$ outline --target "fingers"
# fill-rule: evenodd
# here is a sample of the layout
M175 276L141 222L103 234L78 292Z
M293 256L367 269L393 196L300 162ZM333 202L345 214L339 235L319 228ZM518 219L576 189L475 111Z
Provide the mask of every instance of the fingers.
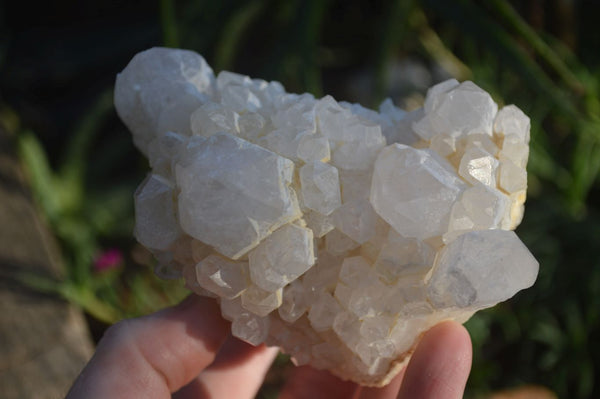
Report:
M167 397L187 384L175 397L225 397L250 398L255 395L276 353L275 349L248 345L228 335L230 324L221 318L218 305L211 299L193 296L180 304L152 315L119 323L108 330L93 358L76 381L67 398L120 398L141 397L154 398ZM341 380L326 371L318 371L309 367L297 367L280 393L280 399L359 398L389 399L393 397L401 384L399 398L432 398L453 399L462 397L471 364L471 342L465 328L454 322L445 322L433 328L423 336L403 376L399 375L387 386L381 389L367 388L360 390L356 384Z
M198 399L205 398L224 398L249 399L254 398L263 381L265 375L278 352L278 348L268 348L263 345L255 347L240 340L230 335L212 364L195 379L175 394L174 398L179 399L194 398Z
M440 324L434 327L423 336L407 367L398 398L403 399L437 398L444 399L457 399L463 397L464 389L471 368L472 350L470 338L465 328L458 323L449 321Z
M359 394L358 399L396 399L398 392L403 380L405 369L403 369L389 384L381 388L366 387L362 387Z
M463 397L464 390L471 366L472 351L470 338L465 328L456 322L448 321L434 327L425 334L418 345L406 369L394 378L387 386L380 388L359 387L355 384L342 381L327 372L318 371L308 367L301 367L296 369L280 394L280 399L358 398L371 399L390 399L394 398L405 399L457 399Z
M95 355L82 373L69 393L67 398L122 398L143 397L150 398L169 397L171 393L188 383L212 362L228 334L230 324L221 318L218 305L212 299L192 296L178 305L148 316L121 322L110 328L100 342Z
M320 371L308 366L300 366L293 370L289 379L279 395L279 399L344 399L353 398L358 389L357 384L347 381L343 381L326 371Z

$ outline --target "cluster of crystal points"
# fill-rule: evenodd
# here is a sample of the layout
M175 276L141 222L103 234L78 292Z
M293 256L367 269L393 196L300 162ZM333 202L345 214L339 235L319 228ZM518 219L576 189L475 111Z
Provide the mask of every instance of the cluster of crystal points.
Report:
M280 346L298 364L309 364L366 385L384 385L405 363L421 333L446 318L464 322L476 311L491 306L534 284L539 265L512 230L521 222L525 197L530 119L514 105L499 108L490 95L471 82L446 81L429 89L423 108L407 113L386 100L377 112L333 99L286 93L279 82L267 82L224 71L216 76L201 56L190 51L156 48L137 54L117 79L115 97L117 111L130 130L138 147L146 155L153 170L135 193L136 238L157 256L160 276L184 277L188 286L197 293L218 298L223 316L232 322L232 334L248 342Z

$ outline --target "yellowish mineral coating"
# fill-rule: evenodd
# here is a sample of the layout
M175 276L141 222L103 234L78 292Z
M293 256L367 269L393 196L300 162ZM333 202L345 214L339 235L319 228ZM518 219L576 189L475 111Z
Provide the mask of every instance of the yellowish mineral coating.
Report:
M156 48L137 54L117 78L115 101L118 113L129 128L138 147L148 158L152 171L135 194L136 238L154 253L158 261L157 274L166 277L184 277L188 287L196 293L216 298L236 337L256 345L265 342L291 354L295 364L307 364L364 385L379 386L387 384L407 362L422 333L447 318L464 322L477 310L495 305L534 283L539 265L512 230L522 221L526 190L526 171L529 137L529 118L512 104L499 110L490 95L471 82L445 81L429 89L423 109L405 112L386 100L378 112L333 99L286 93L281 85L223 71L216 76L202 57L190 51Z

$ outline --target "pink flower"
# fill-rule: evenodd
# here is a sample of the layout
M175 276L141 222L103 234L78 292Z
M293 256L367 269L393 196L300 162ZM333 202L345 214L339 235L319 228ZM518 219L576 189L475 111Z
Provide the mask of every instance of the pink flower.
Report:
M120 250L115 248L111 248L102 252L98 255L94 261L93 266L94 270L98 272L106 271L112 269L119 267L123 263L123 258L122 254Z

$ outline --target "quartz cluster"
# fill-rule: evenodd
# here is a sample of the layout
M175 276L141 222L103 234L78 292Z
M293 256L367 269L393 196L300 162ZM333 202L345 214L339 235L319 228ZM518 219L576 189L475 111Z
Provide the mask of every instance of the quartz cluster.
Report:
M495 305L534 283L539 264L512 230L521 222L526 192L529 131L529 118L513 104L499 109L489 94L473 83L448 80L429 89L423 108L406 113L386 99L378 112L331 98L286 93L282 85L224 71L216 75L200 55L186 50L155 48L137 54L116 80L115 103L119 115L131 131L136 145L148 158L152 171L135 193L136 238L157 256L159 276L184 278L188 287L197 293L218 299L224 317L232 322L232 334L250 343L280 346L298 364L308 364L365 385L384 385L399 371L423 332L445 318L465 322L475 311Z

